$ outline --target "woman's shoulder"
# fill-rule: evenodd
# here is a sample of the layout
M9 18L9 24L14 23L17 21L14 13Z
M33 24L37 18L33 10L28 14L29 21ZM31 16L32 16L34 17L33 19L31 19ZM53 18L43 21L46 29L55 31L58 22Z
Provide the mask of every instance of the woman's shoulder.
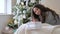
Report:
M47 11L46 14L53 14L49 11Z
M58 24L56 25L60 24L60 17L58 20L58 18L55 14L55 16L49 11L47 11L46 14L47 15L46 18L46 22L50 23L49 24L55 25Z

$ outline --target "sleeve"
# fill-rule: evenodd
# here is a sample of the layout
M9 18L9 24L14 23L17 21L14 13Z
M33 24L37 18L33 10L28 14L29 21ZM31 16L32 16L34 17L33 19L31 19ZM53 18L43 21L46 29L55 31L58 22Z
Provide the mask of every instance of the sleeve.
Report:
M25 25L24 24L20 26L14 34L25 34Z
M54 25L56 24L56 21L54 17L51 12L47 12L46 14L47 14L45 22L49 24Z

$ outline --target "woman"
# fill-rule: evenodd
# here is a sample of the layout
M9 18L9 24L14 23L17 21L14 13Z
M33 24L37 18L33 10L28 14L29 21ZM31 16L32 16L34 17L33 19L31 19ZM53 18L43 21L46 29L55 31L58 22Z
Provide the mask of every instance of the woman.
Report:
M47 23L55 25L58 24L57 21L58 23L59 17L55 12L48 8L47 8L40 4L37 4L35 5L34 6L31 13L32 13L32 21L27 23L20 26L14 34L33 34L31 33L36 34L40 34L41 30L42 30L41 27L42 24L40 23ZM47 34L45 33L41 32L43 33L41 34ZM50 22L51 20L52 22ZM50 19L51 18L53 19ZM52 21L52 20L53 20L54 21ZM50 27L51 27L51 26L50 25ZM60 24L60 23L59 23L59 24Z
M52 25L60 25L60 19L58 14L54 11L48 8L43 6L44 5L39 4L37 4L33 7L32 12L32 16L34 19L38 19L37 20L42 22L43 23L48 23Z

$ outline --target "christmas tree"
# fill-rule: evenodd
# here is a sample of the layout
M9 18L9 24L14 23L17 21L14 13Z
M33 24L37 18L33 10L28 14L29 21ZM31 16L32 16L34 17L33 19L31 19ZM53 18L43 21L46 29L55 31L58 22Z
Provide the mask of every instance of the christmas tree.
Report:
M12 19L13 21L12 20L9 24L8 22L8 26L14 29L16 29L21 25L30 21L31 14L31 10L32 6L38 2L40 2L36 0L33 2L29 0L29 1L20 0L20 3L18 3L12 8L12 12L14 16ZM11 22L12 22L12 23L11 24Z

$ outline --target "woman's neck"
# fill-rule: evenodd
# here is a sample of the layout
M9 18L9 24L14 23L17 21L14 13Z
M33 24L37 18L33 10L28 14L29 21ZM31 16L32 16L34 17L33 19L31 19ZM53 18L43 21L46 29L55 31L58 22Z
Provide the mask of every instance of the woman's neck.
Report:
M40 22L38 20L33 18L32 21L33 23L38 22Z

